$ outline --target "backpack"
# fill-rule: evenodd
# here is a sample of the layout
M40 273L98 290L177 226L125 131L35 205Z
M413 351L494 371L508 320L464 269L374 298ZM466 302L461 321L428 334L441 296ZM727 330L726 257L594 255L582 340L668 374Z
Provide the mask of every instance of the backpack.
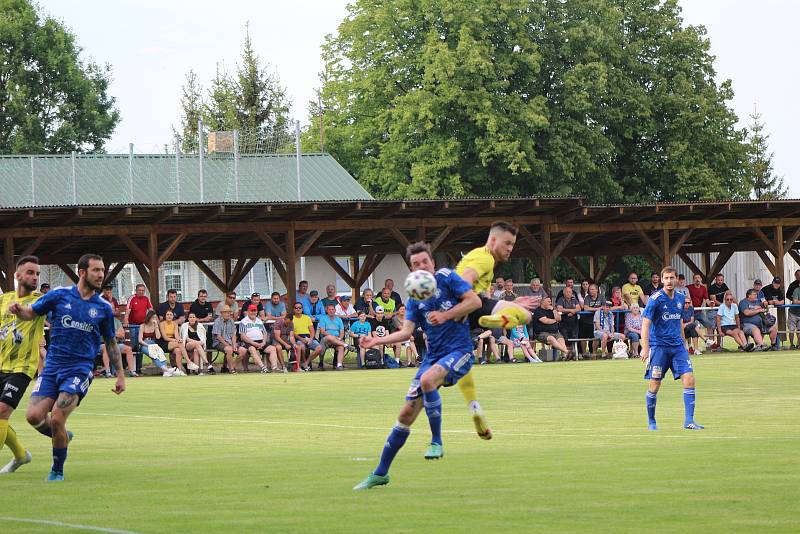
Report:
M397 360L393 357L388 355L384 355L384 367L389 369L393 369L401 367L400 366L399 361Z
M371 348L365 351L364 362L364 367L367 369L378 369L384 367L383 356L379 350L374 348Z

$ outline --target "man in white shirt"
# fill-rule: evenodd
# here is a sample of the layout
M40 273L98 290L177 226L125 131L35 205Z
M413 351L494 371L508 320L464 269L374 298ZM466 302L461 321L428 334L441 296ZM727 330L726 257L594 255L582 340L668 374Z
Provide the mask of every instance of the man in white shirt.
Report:
M277 370L277 365L276 348L269 343L269 338L263 322L257 315L257 305L251 304L247 307L245 317L242 318L239 325L239 336L243 346L247 349L248 353L243 356L242 360L243 370L246 371L249 357L252 357L254 363L260 367L262 373L270 372L261 359L261 354L265 354L269 361L273 370Z

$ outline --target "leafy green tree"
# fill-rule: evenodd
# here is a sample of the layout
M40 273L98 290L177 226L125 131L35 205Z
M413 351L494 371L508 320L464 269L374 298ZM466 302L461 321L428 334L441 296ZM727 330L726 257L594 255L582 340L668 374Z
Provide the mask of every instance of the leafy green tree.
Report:
M769 136L765 131L765 125L759 112L755 111L750 116L752 121L748 129L748 176L752 189L752 198L759 200L765 200L785 198L788 192L783 179L774 174L773 161L774 153L770 152L768 144Z
M737 118L727 104L732 97L730 81L717 86L704 28L683 25L676 0L466 0L379 1L360 0L351 5L349 15L322 47L326 67L321 90L327 149L376 196L398 198L475 195L581 194L595 201L640 201L744 197L748 190L744 173L743 132L735 129ZM319 134L310 127L308 137Z
M111 135L119 119L119 113L114 107L115 99L107 93L110 77L110 67L82 61L75 36L54 19L40 16L35 6L28 0L0 0L0 153L29 154L33 153L94 152L102 151L105 142Z
M215 76L211 81L207 97L203 104L203 117L204 125L213 131L223 131L241 129L242 125L240 121L236 83L228 73L218 63Z

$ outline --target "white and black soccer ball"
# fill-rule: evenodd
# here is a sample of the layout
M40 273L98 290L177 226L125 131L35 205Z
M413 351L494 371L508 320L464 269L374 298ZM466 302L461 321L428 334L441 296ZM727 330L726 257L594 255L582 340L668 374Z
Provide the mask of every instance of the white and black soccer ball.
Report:
M433 274L427 271L419 270L410 273L406 279L404 285L405 290L408 296L416 300L421 301L427 300L435 294L437 286L436 280Z

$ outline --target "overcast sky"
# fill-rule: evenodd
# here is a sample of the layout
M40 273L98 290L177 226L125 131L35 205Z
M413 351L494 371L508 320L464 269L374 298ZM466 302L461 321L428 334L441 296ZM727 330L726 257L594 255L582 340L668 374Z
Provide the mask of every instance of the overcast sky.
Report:
M325 35L334 32L346 13L347 0L295 0L291 2L263 2L239 0L214 1L138 0L38 0L44 11L61 20L76 33L85 58L112 65L113 81L110 90L123 117L107 146L108 152L127 152L129 142L134 142L137 152L159 152L171 136L171 125L179 125L179 102L185 73L192 68L204 85L213 77L218 62L232 71L239 58L247 20L256 52L277 72L292 102L292 115L305 123L308 101L313 99L321 68L320 47ZM798 75L796 52L800 47L796 21L800 12L800 3L793 0L679 0L686 23L707 26L719 80L731 78L736 95L732 106L743 124L747 124L756 103L765 120L777 173L785 178L793 198L800 198L800 152L793 141L800 116L797 93Z

